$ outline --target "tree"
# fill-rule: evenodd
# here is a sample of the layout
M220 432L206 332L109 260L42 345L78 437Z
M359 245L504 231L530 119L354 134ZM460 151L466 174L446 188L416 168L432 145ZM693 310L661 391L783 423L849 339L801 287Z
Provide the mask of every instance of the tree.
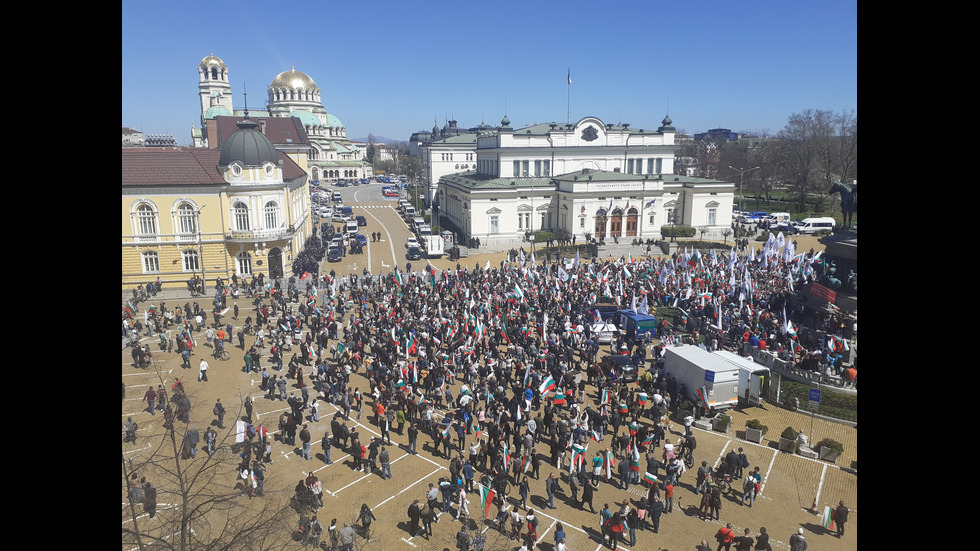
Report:
M824 161L831 137L835 134L835 116L831 111L807 109L800 113L791 114L784 129L780 131L779 136L786 165L787 178L790 182L795 196L796 208L798 212L806 212L809 195L817 191L815 184L825 182L827 174Z
M170 504L167 508L161 508L153 522L144 522L135 504L130 504L128 515L124 514L122 529L122 543L141 549L187 550L205 548L213 550L262 550L291 548L296 546L291 539L292 525L287 518L289 497L277 492L265 492L265 497L250 499L240 491L241 480L238 474L238 451L244 444L235 445L234 422L218 440L216 452L210 458L202 449L194 458L186 459L181 454L183 438L188 429L175 420L149 436L151 450L138 461L123 459L123 474L126 484L127 500L133 472L143 475L158 489L158 502ZM268 470L265 482L271 482Z

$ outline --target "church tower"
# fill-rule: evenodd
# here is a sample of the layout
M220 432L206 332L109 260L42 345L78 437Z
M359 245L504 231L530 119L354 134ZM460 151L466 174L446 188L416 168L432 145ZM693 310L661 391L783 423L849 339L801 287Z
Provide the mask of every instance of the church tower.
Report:
M231 116L233 113L231 87L228 74L228 68L220 58L210 55L202 60L198 66L199 76L199 93L201 104L201 121L202 127L206 126L205 120L220 116Z

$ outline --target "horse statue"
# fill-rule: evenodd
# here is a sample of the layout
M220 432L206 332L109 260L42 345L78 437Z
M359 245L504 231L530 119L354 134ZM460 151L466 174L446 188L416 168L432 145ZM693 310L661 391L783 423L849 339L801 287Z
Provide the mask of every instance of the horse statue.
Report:
M839 192L841 197L841 209L844 221L843 229L851 229L853 214L857 212L857 184L852 184L848 185L837 181L832 186L828 192L829 196Z

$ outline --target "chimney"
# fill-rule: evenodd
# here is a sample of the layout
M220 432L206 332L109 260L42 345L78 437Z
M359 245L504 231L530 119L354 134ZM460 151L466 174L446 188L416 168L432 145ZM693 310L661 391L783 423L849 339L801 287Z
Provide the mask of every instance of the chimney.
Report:
M266 119L264 118L259 120L260 130L264 136L266 133Z

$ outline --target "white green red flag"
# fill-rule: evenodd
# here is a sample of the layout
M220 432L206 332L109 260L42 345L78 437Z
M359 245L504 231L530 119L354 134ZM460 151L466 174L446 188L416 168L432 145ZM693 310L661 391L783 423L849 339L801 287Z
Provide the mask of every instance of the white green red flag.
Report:
M490 511L495 494L494 490L484 485L480 485L481 504L485 514L485 518L488 518Z
M544 394L556 388L556 384L552 376L549 374L542 383L539 388L539 393Z

